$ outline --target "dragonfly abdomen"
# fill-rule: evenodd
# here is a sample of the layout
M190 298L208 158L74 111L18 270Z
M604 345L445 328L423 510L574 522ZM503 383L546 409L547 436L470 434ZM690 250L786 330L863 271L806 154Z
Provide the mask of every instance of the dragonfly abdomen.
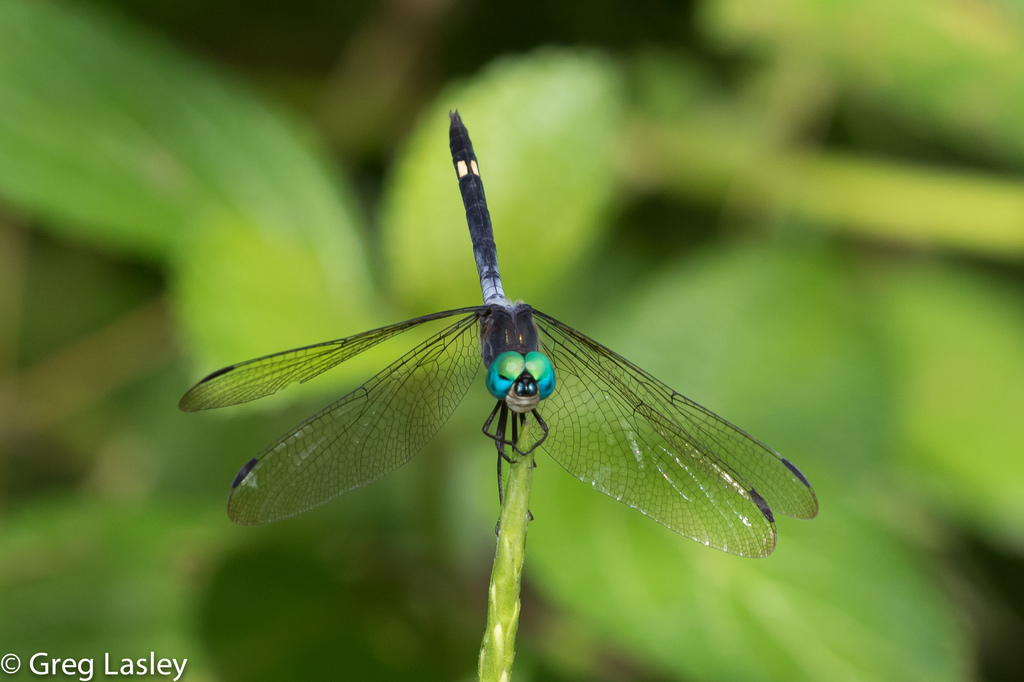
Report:
M508 301L504 293L498 267L496 245L478 164L468 132L457 111L450 113L450 148L465 209L485 305L495 304L507 305Z

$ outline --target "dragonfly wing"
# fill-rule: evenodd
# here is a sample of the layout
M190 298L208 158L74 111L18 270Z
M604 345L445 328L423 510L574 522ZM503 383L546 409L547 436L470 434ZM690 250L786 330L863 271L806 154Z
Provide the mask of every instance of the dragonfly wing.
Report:
M818 501L811 485L802 472L787 459L738 427L678 393L672 393L672 406L676 408L679 422L685 425L693 439L704 444L719 457L729 470L738 472L767 499L772 510L784 515L800 519L812 519L818 514Z
M449 418L466 393L480 365L478 309L470 309L472 313L449 326L378 373L369 381L293 429L242 468L235 480L228 504L229 516L239 524L256 524L278 520L313 508L349 490L366 485L410 460Z
M424 323L452 316L478 312L481 307L470 307L431 314L358 334L354 336L277 353L226 367L211 373L186 393L179 403L180 409L190 412L244 403L273 394L294 382L304 382L334 367L367 349Z
M788 461L739 429L688 400L606 347L539 311L533 311L544 336L543 345L556 369L557 389L541 408L551 432L542 447L573 475L601 491L633 507L679 533L711 546L745 556L767 556L775 546L774 511L807 518L815 516L818 502L806 480Z

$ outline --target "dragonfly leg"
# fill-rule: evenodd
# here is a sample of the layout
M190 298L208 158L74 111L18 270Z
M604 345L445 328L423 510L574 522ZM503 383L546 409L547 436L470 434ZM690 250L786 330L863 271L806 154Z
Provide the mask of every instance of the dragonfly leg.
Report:
M502 459L511 464L515 461L505 451L505 446L511 447L513 451L515 450L514 441L510 441L505 438L508 421L509 411L507 406L503 401L500 405L501 409L499 420L499 425L496 429L494 438L498 452ZM513 439L515 438L514 423L513 424Z
M491 418L498 412L499 406L502 410L493 436L497 451L497 483L499 502L499 511L503 506L503 470L502 462L509 459L504 450L504 439L507 420L507 408L503 402L499 401L492 413ZM496 536L500 536L500 510L499 513L499 518L496 522L494 531ZM485 424L485 434L487 426Z
M508 409L507 404L503 401L499 400L484 424L482 432L491 439L495 441L499 451L504 459L510 463L513 461L503 450L500 446L505 445L515 450L514 442L506 440L505 436L507 424ZM496 415L498 418L498 423L495 427L495 432L491 433L489 429L494 421Z
M497 481L499 500L499 506L503 506L503 483L502 458L499 453L497 460Z
M543 434L542 436L533 447L535 448L541 444L548 437L549 431L549 427L540 415L538 411L535 409L531 412L540 427L541 427Z
M522 450L517 447L513 446L515 451L524 455L532 452L544 442L547 437L550 429L535 408L531 413L534 417L542 430L542 434L540 438L531 445L528 450ZM524 415L520 415L521 419L525 422L525 413Z
M503 482L502 461L503 459L511 463L513 462L505 452L505 434L508 418L508 408L503 402L499 402L495 409L495 413L501 407L498 423L495 429L494 439L498 455L497 460L497 480L499 499L499 505L503 505Z
M483 433L491 438L491 435L488 430L503 403L503 401L498 400L494 408L485 422L482 429Z

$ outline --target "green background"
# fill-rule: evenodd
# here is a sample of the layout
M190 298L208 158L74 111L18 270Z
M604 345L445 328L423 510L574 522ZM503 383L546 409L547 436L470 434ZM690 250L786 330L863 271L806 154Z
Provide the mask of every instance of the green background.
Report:
M180 414L176 401L196 379L226 364L439 310L477 304L480 294L447 143L447 111L458 107L473 137L487 189L507 292L577 327L767 442L798 464L816 487L822 510L813 522L780 519L778 550L767 560L744 560L700 547L582 485L541 454L535 474L516 680L1012 680L1024 665L1024 6L1015 0L737 0L523 3L447 0L326 1L0 0L0 651L26 658L41 650L57 657L188 657L186 680L470 680L475 674L497 514L492 449L478 431L489 406L481 383L438 436L406 468L306 515L261 528L235 527L223 511L229 483L239 466L289 427L408 348L400 338L312 382L256 404L205 414Z

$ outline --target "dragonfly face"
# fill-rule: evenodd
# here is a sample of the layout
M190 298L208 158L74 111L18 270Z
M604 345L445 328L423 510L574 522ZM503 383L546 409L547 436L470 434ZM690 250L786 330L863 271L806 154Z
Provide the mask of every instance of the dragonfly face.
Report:
M518 413L527 413L536 408L540 400L548 398L554 390L555 382L554 370L549 359L540 352L532 351L524 355L514 351L508 351L501 354L490 367L487 376L487 387L492 396L507 403L509 408Z

